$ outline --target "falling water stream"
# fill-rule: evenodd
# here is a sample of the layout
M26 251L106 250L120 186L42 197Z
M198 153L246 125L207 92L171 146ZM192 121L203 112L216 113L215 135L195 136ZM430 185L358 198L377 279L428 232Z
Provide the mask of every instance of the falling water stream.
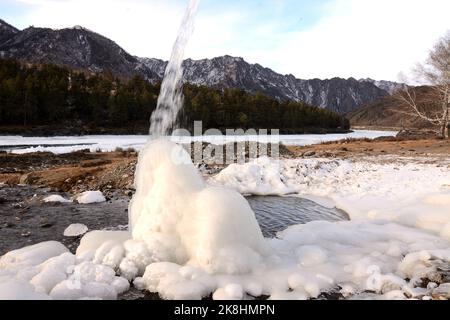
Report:
M153 139L169 135L176 124L178 114L183 106L183 95L182 91L183 79L183 62L187 45L193 33L195 18L200 0L190 0L181 24L179 30L178 35L173 47L170 60L166 68L156 109L151 118L150 134ZM260 197L251 197L247 199L255 212L259 223L265 236L271 237L275 236L276 232L284 229L290 225L300 223L304 223L315 220L324 220L335 221L347 218L345 216L333 209L328 209L307 200L298 198Z
M190 0L180 27L178 35L173 47L171 57L166 69L159 96L156 109L153 113L151 118L150 135L153 137L161 137L169 134L171 129L175 126L178 113L182 107L183 103L182 85L183 69L182 65L187 45L194 30L194 23L196 14L200 0Z

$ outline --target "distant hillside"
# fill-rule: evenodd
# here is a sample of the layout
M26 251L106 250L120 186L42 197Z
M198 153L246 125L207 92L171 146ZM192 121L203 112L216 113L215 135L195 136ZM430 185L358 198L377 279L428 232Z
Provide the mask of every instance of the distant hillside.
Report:
M343 114L356 109L362 105L375 102L381 98L389 95L399 84L383 81L377 81L370 79L357 80L352 78L346 79L336 78L324 80L318 79L305 80L296 78L292 75L282 75L260 65L247 63L243 58L227 56L223 56L211 59L195 60L188 59L184 63L184 77L186 82L197 85L202 85L218 89L232 88L245 90L250 93L255 93L259 92L282 101L290 100L303 102ZM167 62L157 59L135 57L127 52L113 41L99 34L81 27L77 27L58 30L43 28L30 27L21 31L0 20L0 57L18 59L22 61L34 63L50 63L77 69L87 70L91 72L110 72L117 76L130 78L138 74L151 83L156 83L162 79Z
M323 80L317 79L304 80L296 78L292 75L282 75L275 72L258 64L250 64L240 57L223 56L218 58L197 60L187 59L183 64L185 81L193 84L222 89L227 88L237 88L245 90L251 93L256 93L260 92L280 100L304 101L309 104L341 113L345 113L363 104L377 101L381 98L391 94L383 88L378 87L373 80L363 80L335 78ZM139 69L147 67L158 74L162 79L167 62L156 59L140 59L142 64Z
M351 126L375 127L418 128L416 129L426 128L428 129L433 128L433 125L414 116L405 114L404 111L410 112L395 96L388 96L375 103L362 106L361 108L346 115L349 120L350 120ZM431 89L428 87L418 87L414 89L418 97L427 93Z
M152 84L137 75L128 81L99 74L91 75L54 65L40 64L35 66L8 59L0 59L0 126L20 128L35 126L48 126L58 129L43 134L101 133L100 127L111 133L141 133L148 133L150 115L155 109L160 88L159 84ZM347 132L349 128L348 120L341 115L326 109L318 108L302 102L286 101L282 102L261 94L254 95L238 89L227 89L221 90L187 84L184 87L185 104L179 121L183 128L190 129L194 121L203 120L203 128L230 129L238 128L247 129L278 129L286 133L314 133Z

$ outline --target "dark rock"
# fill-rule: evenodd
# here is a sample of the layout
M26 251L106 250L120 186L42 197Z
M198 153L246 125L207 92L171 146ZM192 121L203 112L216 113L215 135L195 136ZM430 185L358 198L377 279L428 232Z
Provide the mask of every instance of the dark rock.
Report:
M35 180L36 182L36 177L34 177L32 173L28 173L23 175L22 175L19 180L19 183L22 184L32 184Z
M7 222L3 224L2 227L7 228L13 228L16 226L14 224Z
M53 226L53 224L51 223L42 223L40 226L40 228L49 228Z
M316 155L316 152L312 151L308 151L308 152L303 153L303 157L312 157Z

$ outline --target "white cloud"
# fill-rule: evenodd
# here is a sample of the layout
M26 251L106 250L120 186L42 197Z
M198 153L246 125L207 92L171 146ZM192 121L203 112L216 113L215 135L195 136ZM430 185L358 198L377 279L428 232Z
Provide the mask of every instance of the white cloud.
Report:
M399 72L409 70L417 62L422 61L433 44L450 26L448 15L450 11L450 0L331 0L323 9L322 18L314 25L300 31L280 32L280 21L263 19L258 14L259 6L249 12L248 7L240 8L236 3L215 8L210 2L201 4L195 33L187 52L190 58L207 58L227 54L241 56L250 62L259 63L281 73L291 73L300 78L361 77L395 80ZM82 25L114 40L132 54L168 59L184 9L185 1L171 0L18 0L32 5L32 9L22 20L34 25L58 28ZM281 0L269 0L268 5L273 5L274 14L279 15L283 4Z
M168 57L184 11L184 4L172 1L156 0L152 1L134 0L129 1L113 0L19 0L35 6L23 20L27 21L35 26L58 28L70 27L80 25L99 33L115 41L132 54L144 56Z
M326 8L326 16L309 30L284 35L280 45L277 49L264 55L264 59L281 72L294 74L299 77L306 78L316 77L325 78L336 76L345 77L371 77L377 79L396 80L398 73L402 71L407 72L415 63L423 60L434 43L450 26L448 15L450 11L450 1L444 0L376 0L336 0Z

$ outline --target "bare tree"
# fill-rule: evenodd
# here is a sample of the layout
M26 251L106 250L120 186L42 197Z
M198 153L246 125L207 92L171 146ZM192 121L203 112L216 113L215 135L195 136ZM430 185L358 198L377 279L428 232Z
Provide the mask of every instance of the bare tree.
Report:
M449 137L450 115L450 30L446 35L439 40L429 54L429 56L425 63L418 64L414 72L416 80L427 83L429 87L419 95L417 89L407 88L403 91L399 92L397 96L406 107L408 111L402 112L419 118L440 128L441 137Z

